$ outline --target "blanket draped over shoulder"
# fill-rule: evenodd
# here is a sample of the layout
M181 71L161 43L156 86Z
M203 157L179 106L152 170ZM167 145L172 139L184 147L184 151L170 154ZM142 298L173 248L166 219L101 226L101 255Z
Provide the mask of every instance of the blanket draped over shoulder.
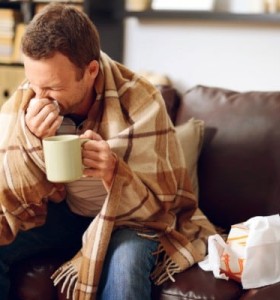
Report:
M134 228L144 237L159 240L158 257L156 267L151 276L156 284L160 284L169 278L173 279L172 275L185 269L204 258L207 238L215 230L205 217L197 208L197 204L185 166L182 150L176 137L174 128L166 112L164 101L159 91L144 79L102 53L100 61L100 70L95 85L97 97L89 112L83 130L91 129L96 131L106 140L117 157L117 165L113 183L100 212L93 220L83 235L83 246L74 258L59 268L53 276L54 283L62 282L69 295L78 300L95 299L103 263L112 231L120 227ZM25 110L34 93L25 82L3 106L0 115L0 126L1 130L0 143L1 167L0 196L0 244L7 244L13 241L20 230L26 230L44 223L47 210L47 201L62 201L63 196L57 191L54 184L47 181L45 171L41 140L34 136L27 128L24 121Z

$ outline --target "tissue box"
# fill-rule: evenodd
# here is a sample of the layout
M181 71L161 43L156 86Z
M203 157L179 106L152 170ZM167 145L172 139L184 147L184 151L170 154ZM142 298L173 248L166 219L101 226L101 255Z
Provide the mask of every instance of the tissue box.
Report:
M221 272L226 274L230 278L241 282L241 277L243 270L245 255L246 246L249 230L250 229L243 224L245 223L239 223L241 224L236 224L232 226L226 241L227 246L224 250L221 257Z

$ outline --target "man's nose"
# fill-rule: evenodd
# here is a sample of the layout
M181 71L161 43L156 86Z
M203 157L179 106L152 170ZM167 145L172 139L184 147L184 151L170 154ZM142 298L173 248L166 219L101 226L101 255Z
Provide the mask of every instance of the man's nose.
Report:
M47 98L48 96L46 91L42 89L38 88L34 88L35 96L35 97L39 99L42 98Z

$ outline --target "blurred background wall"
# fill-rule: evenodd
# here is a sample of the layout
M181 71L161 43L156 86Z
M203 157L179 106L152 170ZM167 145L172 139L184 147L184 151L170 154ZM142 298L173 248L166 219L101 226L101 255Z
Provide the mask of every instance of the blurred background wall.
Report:
M136 71L151 71L166 74L175 82L179 89L184 90L196 84L202 84L240 90L280 90L280 24L275 24L244 22L201 21L151 20L146 20L130 17L125 20L124 63Z

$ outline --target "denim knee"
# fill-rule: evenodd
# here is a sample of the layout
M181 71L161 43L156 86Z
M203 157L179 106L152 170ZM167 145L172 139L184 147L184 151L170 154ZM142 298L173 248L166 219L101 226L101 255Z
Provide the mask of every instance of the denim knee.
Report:
M151 289L150 275L155 263L155 259L153 252L158 248L158 242L144 238L139 236L136 231L129 229L119 229L113 233L109 246L101 278L100 289L102 295L99 299L113 300L150 299Z

